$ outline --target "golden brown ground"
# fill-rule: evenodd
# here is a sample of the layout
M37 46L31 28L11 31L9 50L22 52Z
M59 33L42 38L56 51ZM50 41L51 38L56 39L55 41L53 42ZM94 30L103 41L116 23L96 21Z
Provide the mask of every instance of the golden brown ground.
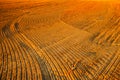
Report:
M61 2L57 3L56 1L46 2L27 2L29 1L23 2L0 2L0 80L120 80L120 12L119 14L120 8L120 3L115 2L97 1L72 1L67 2Z

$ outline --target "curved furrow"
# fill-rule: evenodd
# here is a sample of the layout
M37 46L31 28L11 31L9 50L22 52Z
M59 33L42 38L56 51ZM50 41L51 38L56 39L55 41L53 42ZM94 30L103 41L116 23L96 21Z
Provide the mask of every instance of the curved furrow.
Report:
M34 51L30 49L32 48L28 48L29 50L27 52L28 55L29 53L28 58L31 58L30 62L33 62L31 64L32 66L31 67L35 66L34 67L34 71L32 67L33 72L32 70L33 75L32 76L34 75L33 80L40 80L41 78L41 71L38 63L36 59L35 58L35 54L34 56L35 52L32 52ZM33 55L33 53L34 53L34 54Z
M4 58L4 52L3 54L4 46L2 42L1 44L2 48L1 46L2 56L2 61L1 59L2 63L0 71L0 79L2 79L3 72L4 68L4 60L5 56Z
M55 59L57 58L53 56L55 55L50 54L51 53L53 52L50 50L44 49L42 50L48 54L49 54L51 55L48 55L51 60L52 60L55 65L55 66L57 69L57 71L55 71L55 75L59 77L64 80L64 79L69 78L69 79L71 78L67 75L69 74L66 74L66 71L63 66L64 65L59 65L61 64L59 60L58 59L60 58ZM58 71L60 72L57 72Z
M26 64L26 71L27 69L26 79L36 79L34 80L40 79L40 74L37 74L40 72L37 73L36 67L34 67L39 65L35 65L34 61L30 53L32 52L28 51L31 49L23 42L19 40L18 39L20 38L16 39L16 40L19 45L17 46L21 46L18 48L22 49L20 50L24 52L22 52L25 58ZM32 59L31 60L31 58L32 58ZM30 68L29 69L29 67L30 67Z
M33 52L33 50L28 45L22 42L23 43L21 47L26 48L23 50L27 57L26 59L29 59L30 61L29 62L30 65L31 65L32 68L32 72L31 73L34 74L32 76L34 76L33 79L37 80L38 79L38 80L41 79L41 70L40 69L38 60L36 59L36 55L35 54L37 53ZM18 44L20 44L20 39L21 41L25 41L21 38L22 37L17 35L17 37L19 40L16 41L19 42ZM34 70L33 70L34 67ZM35 64L35 63L37 63ZM35 66L33 67L33 66ZM32 52L32 53L31 53ZM33 54L34 53L34 54ZM29 69L28 69L29 70ZM34 71L35 70L35 71ZM35 77L36 76L36 77Z
M52 66L53 66L53 67L50 67L54 69L51 71L54 73L53 71L55 71L53 70L57 68L54 68L54 67L55 66L53 62L51 62L55 60L53 59L54 60L49 59L49 56L47 55L44 55L44 58L46 56L45 60L47 60L48 63ZM40 39L39 42L37 42L39 45L40 41ZM51 61L50 64L48 61ZM37 39L35 40L37 41ZM55 70L57 71L59 70ZM38 37L37 36L37 38L38 38ZM43 51L43 53L44 53L44 52ZM49 69L49 71L50 71L50 70Z
M4 63L2 72L1 76L1 80L5 80L4 79L6 80L6 78L8 70L8 64L7 66L8 62L8 58L7 51L6 53L3 49L4 53L3 51L4 57ZM4 48L5 46L3 42Z
M28 71L30 70L30 72L29 73L31 73L31 75L30 76L31 78L29 78L34 80L34 79L37 80L38 78L37 78L38 76L37 75L40 75L40 73L37 73L37 70L35 69L35 63L33 63L34 60L33 59L31 59L32 57L30 53L31 53L29 50L31 49L28 45L26 45L26 43L22 43L24 45L20 47L24 48L24 52L26 54L26 59L28 59L29 65L26 66L30 66L30 69L27 67L28 68ZM26 60L27 61L27 60ZM39 68L38 69L39 69ZM40 78L39 79L40 79Z
M61 57L60 60L63 62L60 62L64 64L62 65L65 65L68 69L68 74L73 76L74 79L77 80L75 79L80 79L79 74L78 76L78 72L74 71L73 72L71 71L74 60L74 56L72 59L70 55L71 54L66 54L65 58L62 59L62 57L63 56L59 54L67 53L66 49L63 48L63 46L59 46L62 48L62 53L60 48L59 50L57 45L53 47L52 47L55 52L56 50L57 55L56 55L58 59L58 55L59 56ZM67 58L67 60L69 63L69 64L65 64L64 62L66 61ZM68 60L69 58L71 61ZM69 65L70 63L72 65ZM66 58L66 56L67 56L67 57Z
M25 70L23 77L24 80L29 80L27 79L32 80L34 79L32 77L35 75L32 75L32 71L30 62L26 54L27 54L24 48L24 45L23 47L21 42L19 42L19 40L17 38L15 41L16 43L17 48L18 47L22 57L23 57L24 65L24 72ZM23 72L22 73L23 75ZM18 41L17 41L17 40L18 40Z
M8 71L6 77L7 80L12 80L13 59L12 59L12 54L10 49L11 49L11 46L10 46L9 40L11 38L10 34L12 35L12 33L10 32L10 29L9 26L8 27L5 26L4 28L5 28L3 31L5 31L3 32L3 35L5 35L5 38L4 38L5 44L7 47L6 50L8 55L8 64L7 64L8 65ZM4 32L6 32L7 34L4 34ZM9 29L7 30L7 29ZM9 36L8 35L9 35ZM7 44L7 45L6 44Z
M29 54L30 52L29 52L29 47L26 46L26 44L24 42L19 42L19 40L17 40L17 43L19 44L22 51L23 51L24 54L23 55L25 56L25 61L26 61L26 70L27 70L27 74L26 74L26 80L28 79L31 79L31 80L37 80L38 79L38 76L36 74L39 74L37 73L36 67L33 59L30 54ZM22 45L25 45L25 46ZM25 47L26 46L26 47Z
M12 73L13 69L12 71L13 67L13 63L12 54L10 49L11 49L10 43L7 41L10 39L7 39L6 42L7 45L8 43L8 49L6 50L9 50L8 54L9 52L8 56L9 54L8 59L8 68L7 79L5 80L12 80Z
M15 54L15 48L14 48L15 47L12 41L13 39L8 39L8 42L11 47L10 49L11 50L11 54L12 54L12 73L11 73L12 78L11 79L14 80L14 79L17 80L17 72L19 70L17 65L19 65L17 64L18 62L17 59L19 60L19 58L17 58L17 54ZM20 64L21 64L21 63ZM20 66L21 66L21 65Z
M48 63L49 63L52 69L53 73L57 80L60 80L61 78L61 76L59 75L61 75L59 71L60 71L58 64L55 60L53 56L52 59L50 55L46 55L49 54L45 49L44 54L44 55ZM50 62L48 62L48 61L49 61Z
M54 48L53 53L55 50Z
M34 51L35 49L36 54L34 54L39 64L39 66L42 72L42 76L44 76L41 78L46 79L51 79L47 77L49 77L49 75L47 69L47 67L45 63L40 57L41 56L37 54L39 53L37 52L35 47L34 44L31 43L29 39L28 41L27 37L26 39L24 35L24 38L22 33L22 35L20 34L16 35L19 36L16 38L18 38L22 41L26 43L28 46L29 44L29 48L30 46L32 50L32 47ZM33 48L33 46L34 46L34 47ZM41 67L41 65L42 65L42 66ZM43 66L45 67L42 67ZM44 73L44 71L45 71L45 72Z
M29 48L25 43L20 40L20 38L18 38L19 36L16 38L16 43L18 43L18 45L21 51L21 54L22 52L25 60L26 66L25 64L26 70L26 77L25 75L26 80L28 79L33 80L33 77L35 80L36 76L35 78L36 75L35 74L37 73L34 69L34 68L33 64L35 64L31 62L34 61L29 58L28 57L29 52L26 52L30 49ZM30 62L30 60L31 60L31 61ZM34 72L35 72L36 73L34 73Z
M44 56L43 58L45 60L45 62L48 69L49 74L52 80L55 80L59 78L55 76L55 72L54 71L57 71L55 66L54 66L54 64L52 64L53 63L53 61L50 63L48 61L51 61L51 59L48 58L48 56L45 55ZM45 53L45 52L44 52ZM52 65L51 64L52 64Z
M11 44L13 47L14 51L14 55L16 59L15 59L17 64L16 65L16 70L15 70L12 72L16 74L12 75L16 77L15 79L18 80L22 80L22 77L23 73L22 75L23 68L22 61L20 57L20 54L17 49L15 45L17 45L12 41L11 40ZM13 79L14 79L14 78L13 77Z
M1 60L0 65L0 79L1 79L3 67L4 63L4 59L3 48L5 46L2 46L2 38L1 36L0 47L0 56L1 54L0 58L0 62ZM2 36L2 31L0 32L1 34L0 35Z
M48 52L49 52L49 50L45 51ZM54 56L53 54L52 57ZM51 50L50 49L50 51L51 51ZM58 58L57 57L57 59L58 59Z
M8 53L9 48L8 50L8 45L6 44L6 40L5 40L1 43L3 43L3 52L2 52L4 55L4 63L2 72L1 77L2 80L5 79L6 80L6 78L8 71L8 57L9 51ZM4 31L3 33L2 31L2 35L5 35ZM5 37L5 39L6 39L6 38Z
M55 77L57 79L55 75L55 71L58 71L55 65L57 65L54 63L54 59L49 58L49 56L47 55L47 51L45 51L43 52L44 53L43 55L48 64L49 63L51 69L52 69L52 71L49 70L50 73L52 72L53 74L54 75L53 80ZM37 42L39 44L40 43L40 39L39 42ZM36 40L37 41L37 39ZM37 37L38 38L38 37ZM49 61L49 62L48 62ZM50 74L51 75L51 74ZM51 76L52 77L52 76Z
M40 60L36 57L38 55L34 55L37 53L33 50L29 51L35 53L30 55L32 56L30 57L34 57L34 62L37 64L35 64L37 72L36 76L38 77L38 80L41 80L42 78L41 74L42 76L40 64ZM42 58L41 61L42 63ZM39 62L38 63L38 61L39 61ZM43 77L43 79L44 79L44 78Z
M62 66L60 66L62 70L63 72L64 70L64 75L65 73L67 78L68 76L68 79L73 80L71 79L75 80L74 79L72 75L67 73L69 71L70 67L68 65L66 66L62 63L64 63L63 60L60 59L60 57L57 57L59 56L55 54L59 54L58 51L56 51L53 47L51 51L49 48L49 55L50 53L52 58L53 56L55 60L56 60L56 64L57 63ZM48 51L48 50L47 49L47 51ZM54 57L54 56L55 56L56 57Z

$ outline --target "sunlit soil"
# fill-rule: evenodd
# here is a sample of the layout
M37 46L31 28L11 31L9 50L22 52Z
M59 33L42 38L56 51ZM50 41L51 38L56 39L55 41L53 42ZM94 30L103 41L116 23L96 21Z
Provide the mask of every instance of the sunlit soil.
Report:
M116 2L96 1L72 1L66 2L68 1L59 2L55 1L45 2L32 2L25 1L27 2L0 2L0 80L120 80L120 12L119 14L120 8L120 4Z

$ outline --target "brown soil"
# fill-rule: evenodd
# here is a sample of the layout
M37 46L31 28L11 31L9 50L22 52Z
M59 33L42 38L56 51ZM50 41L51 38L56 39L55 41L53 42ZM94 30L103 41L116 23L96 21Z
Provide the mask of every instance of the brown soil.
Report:
M0 2L0 80L120 80L120 12L119 14L120 8L120 3L116 1L117 2L111 1L74 1L72 0L68 2L63 0L62 2L53 1L45 2L36 2L38 1L32 2L27 1L25 2Z

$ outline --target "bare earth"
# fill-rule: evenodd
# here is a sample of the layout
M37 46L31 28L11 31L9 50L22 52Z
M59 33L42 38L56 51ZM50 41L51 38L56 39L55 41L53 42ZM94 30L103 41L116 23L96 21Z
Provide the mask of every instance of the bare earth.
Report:
M115 2L93 1L80 1L60 2L56 2L52 1L48 2L29 2L0 2L0 80L120 80L120 3Z

